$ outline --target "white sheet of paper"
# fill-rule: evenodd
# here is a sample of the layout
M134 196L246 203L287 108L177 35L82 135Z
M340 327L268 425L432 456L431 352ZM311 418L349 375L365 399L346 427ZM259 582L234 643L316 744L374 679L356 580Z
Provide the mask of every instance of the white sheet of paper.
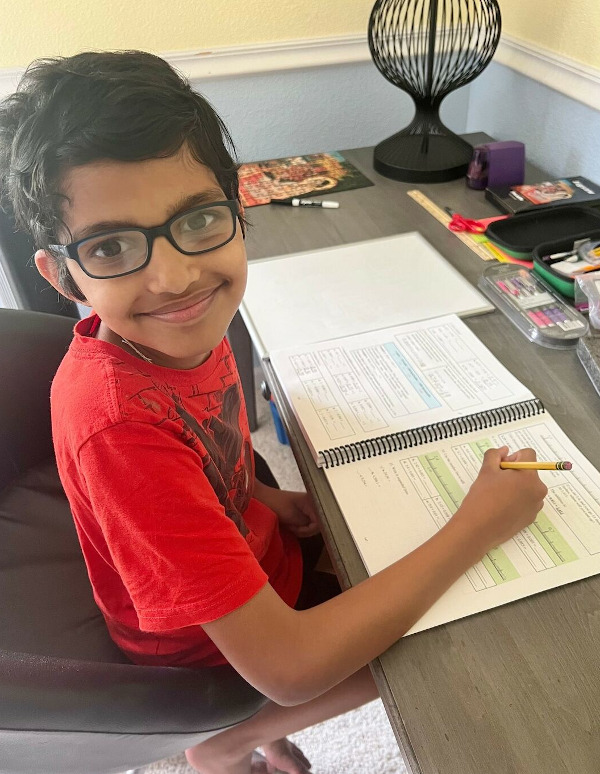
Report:
M417 232L253 262L248 266L248 286L240 310L261 358L277 349L344 336L449 314L457 314L462 317L493 310L493 306Z

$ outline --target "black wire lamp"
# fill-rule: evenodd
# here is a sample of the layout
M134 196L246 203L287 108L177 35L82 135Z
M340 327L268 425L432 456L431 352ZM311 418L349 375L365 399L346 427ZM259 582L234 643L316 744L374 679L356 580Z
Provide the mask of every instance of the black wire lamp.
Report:
M490 62L498 45L501 29L501 15L497 0L376 0L370 16L368 35L370 51L375 64L386 79L409 94L415 102L416 112L412 122L405 128L377 145L374 152L374 168L384 176L408 182L441 182L465 176L472 153L472 146L445 126L439 116L440 105L446 95L474 80Z

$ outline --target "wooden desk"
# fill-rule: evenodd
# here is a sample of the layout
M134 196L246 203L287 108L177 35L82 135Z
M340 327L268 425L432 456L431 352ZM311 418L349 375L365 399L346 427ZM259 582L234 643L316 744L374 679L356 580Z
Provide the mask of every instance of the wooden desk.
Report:
M600 770L600 576L545 593L401 640L371 665L410 774L597 774ZM248 252L251 259L381 237L416 229L474 284L486 264L404 193L418 187L440 205L447 205L471 217L495 214L481 193L468 190L462 181L432 185L409 185L382 178L372 171L372 149L359 149L342 153L377 184L373 187L335 195L342 205L338 211L305 211L265 207L249 210ZM528 342L498 311L465 321L479 338L543 403L592 463L600 468L600 400L573 351L548 350ZM266 369L304 479L319 506L326 538L344 585L355 584L367 576L323 473L316 468L272 372ZM483 142L482 134L468 139Z

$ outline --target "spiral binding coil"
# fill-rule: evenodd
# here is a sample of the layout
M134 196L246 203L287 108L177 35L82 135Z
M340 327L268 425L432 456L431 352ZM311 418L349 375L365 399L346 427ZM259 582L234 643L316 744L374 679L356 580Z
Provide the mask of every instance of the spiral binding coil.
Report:
M427 443L436 442L471 432L490 428L544 413L545 409L541 401L536 398L507 406L452 419L355 443L334 447L321 452L325 468L335 467L351 462L420 446Z

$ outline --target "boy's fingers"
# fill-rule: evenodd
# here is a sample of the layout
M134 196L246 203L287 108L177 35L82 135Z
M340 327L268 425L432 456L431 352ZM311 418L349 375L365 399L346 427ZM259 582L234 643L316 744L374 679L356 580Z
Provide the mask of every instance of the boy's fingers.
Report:
M492 448L487 450L484 454L482 466L487 467L498 468L508 451L507 445L499 448Z
M513 461L528 462L537 461L537 455L535 450L531 448L524 448L519 450L515 453Z
M535 450L531 448L523 448L509 455L507 445L496 449L489 449L484 453L483 465L497 468L502 461L508 461L512 462L521 461L536 461L537 457Z

